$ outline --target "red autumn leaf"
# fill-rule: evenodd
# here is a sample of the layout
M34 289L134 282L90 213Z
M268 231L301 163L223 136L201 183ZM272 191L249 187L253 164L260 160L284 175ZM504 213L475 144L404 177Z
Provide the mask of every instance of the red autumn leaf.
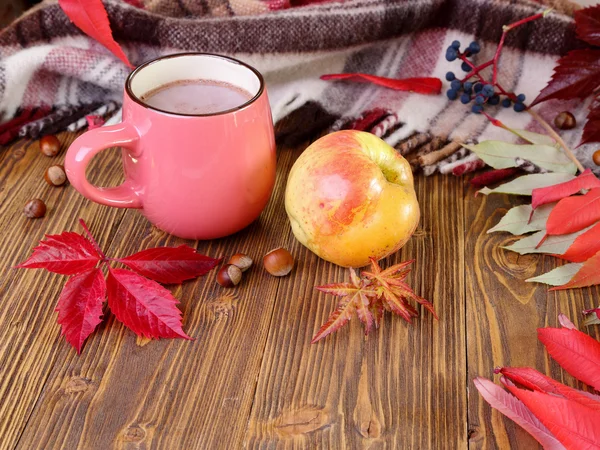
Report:
M582 267L578 271L568 282L563 285L551 288L550 290L560 290L586 287L600 284L600 251L584 262ZM562 256L561 254L556 256Z
M473 187L478 188L485 187L503 180L517 173L519 169L513 168L507 168L503 169L497 169L486 172L471 179L470 183Z
M367 287L366 283L358 278L354 269L350 268L351 282L339 283L315 287L320 291L331 295L343 297L336 309L330 316L326 322L312 339L310 343L315 343L345 325L351 318L353 312L356 312L358 317L365 325L365 334L369 333L375 320L369 307L370 302L368 297L372 297L376 294Z
M142 251L118 260L140 274L153 280L166 284L181 283L185 280L194 278L206 274L218 264L221 260L208 257L198 253L194 248L184 245L175 248L171 247L163 247L150 249Z
M538 331L538 339L545 345L546 349L552 358L556 360L563 368L573 376L600 391L600 343L588 335L576 329L558 328L540 328Z
M71 277L62 290L56 309L58 313L58 322L62 328L62 333L67 341L80 353L84 342L102 320L102 306L106 296L106 283L101 269L95 268Z
M519 400L494 383L484 378L478 377L473 380L475 386L484 399L494 408L512 420L523 428L543 446L545 450L560 450L565 449L560 443L529 409Z
M575 11L574 15L576 26L577 37L582 40L594 46L600 46L600 5L598 5Z
M584 195L564 198L553 208L548 218L546 226L546 231L547 235L561 235L573 233L581 230L591 225L600 220L600 188L594 188Z
M59 235L46 235L46 240L42 240L34 250L30 258L17 266L17 268L42 268L52 272L67 275L73 275L93 268L102 259L91 242L75 232L64 232Z
M534 101L532 106L541 102L551 99L558 99L567 100L576 98L583 99L591 95L599 83L600 77L600 50L593 49L571 50L567 55L559 59L551 80Z
M554 255L555 256L568 261L575 262L583 262L589 259L600 251L600 222L599 222L584 233L578 236L565 253Z
M532 208L535 209L541 205L555 202L579 192L584 189L600 188L600 180L592 173L590 169L585 169L585 171L577 177L569 181L546 187L533 189L532 194Z
M112 33L107 13L101 0L59 0L59 5L72 22L81 30L90 37L102 44L129 67L133 67L120 46L114 39Z
M419 78L395 79L382 77L363 73L343 73L341 74L327 74L320 77L323 80L345 80L371 83L388 88L396 90L413 92L423 94L440 94L442 86L441 79L429 77Z
M590 111L587 117L587 121L584 126L583 134L582 139L579 145L592 142L600 142L600 102L597 98L590 107Z
M175 306L178 302L169 291L154 281L148 279L126 269L117 269L109 268L108 281L108 304L115 317L138 335L149 338L177 338L192 339L182 330L182 312Z
M565 447L572 449L593 449L600 450L600 413L571 400L542 393L523 390L512 386L508 386L509 391L516 396Z
M514 382L518 383L529 389L559 396L570 399L600 412L600 397L595 395L566 386L550 378L531 368L525 367L521 367L515 368L509 367L494 370L496 373L500 373Z

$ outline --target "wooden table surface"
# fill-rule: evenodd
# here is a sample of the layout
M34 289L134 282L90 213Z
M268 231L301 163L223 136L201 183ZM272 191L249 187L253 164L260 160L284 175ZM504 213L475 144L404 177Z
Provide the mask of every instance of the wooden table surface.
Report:
M379 330L365 339L358 320L317 344L310 345L311 338L335 307L335 298L318 293L313 286L345 280L348 271L319 259L294 239L282 205L286 176L303 147L278 149L278 179L272 199L258 221L240 233L224 239L196 243L175 238L152 227L137 211L108 208L86 200L71 187L51 188L43 180L44 169L63 160L64 153L52 159L39 154L38 143L21 141L0 153L0 231L2 238L0 265L0 449L234 449L243 448L352 449L479 449L536 448L536 443L523 430L486 405L471 384L474 376L492 377L495 365L532 366L572 386L576 382L551 361L536 338L536 327L556 326L560 311L580 325L582 309L599 305L597 288L550 293L545 286L525 283L525 279L553 268L557 261L550 257L520 256L499 248L513 239L508 234L486 234L508 208L525 200L504 196L476 197L465 179L451 176L417 177L416 188L422 211L421 225L403 250L382 263L387 264L415 257L416 267L409 280L419 294L433 301L441 319L437 323L425 310L412 326L387 313ZM155 246L189 243L210 256L227 256L242 250L258 260L271 248L285 245L298 261L290 277L272 278L260 266L252 267L238 288L227 290L215 284L215 272L172 290L181 301L185 330L197 340L142 341L108 314L108 318L87 341L80 356L61 338L54 308L65 277L40 271L10 269L26 258L45 233L53 234L68 230L81 232L77 220L84 218L104 249L116 257ZM95 158L89 171L91 179L100 185L114 185L122 179L118 151L108 151ZM29 220L21 212L27 199L42 197L49 207L45 219ZM66 147L73 135L59 136ZM587 330L598 339L599 328Z

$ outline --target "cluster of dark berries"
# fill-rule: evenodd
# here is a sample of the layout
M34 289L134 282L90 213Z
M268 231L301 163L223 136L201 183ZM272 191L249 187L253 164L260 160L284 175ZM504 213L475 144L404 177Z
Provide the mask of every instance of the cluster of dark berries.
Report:
M525 94L519 94L514 105L510 98L507 97L500 101L500 93L497 93L493 85L481 82L461 81L457 78L454 72L447 72L446 76L446 80L451 82L450 88L447 92L447 97L451 100L455 100L459 98L463 105L475 101L471 108L472 112L479 114L483 111L485 104L492 105L497 105L501 103L506 109L512 105L515 112L523 112L526 108L524 103L525 98ZM476 42L472 42L461 55L460 50L460 42L456 40L446 49L446 59L449 61L455 61L460 56L469 57L480 52L480 45ZM474 69L467 63L463 62L461 67L464 72L470 72Z

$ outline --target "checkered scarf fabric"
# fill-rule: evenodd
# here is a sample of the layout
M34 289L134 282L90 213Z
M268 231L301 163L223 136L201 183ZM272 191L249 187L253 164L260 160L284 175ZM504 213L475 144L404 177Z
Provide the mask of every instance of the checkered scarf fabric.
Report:
M510 140L514 138L459 102L450 102L445 95L430 96L401 92L366 84L319 80L322 73L361 72L396 78L435 76L443 79L448 70L460 72L460 63L445 61L445 50L455 38L466 44L476 39L483 48L473 61L485 61L493 55L504 25L554 6L552 15L510 31L502 57L499 81L505 87L533 99L550 78L557 57L580 45L575 36L572 14L574 6L566 0L531 1L521 0L354 0L339 1L307 0L104 0L114 35L134 66L165 54L189 51L219 53L240 59L259 69L265 77L275 120L280 122L277 139L283 145L293 145L327 131L351 127L372 132L398 148L419 141L411 161L416 167L430 152L428 173L451 173L457 162L446 158L454 156L455 141L494 139ZM124 82L130 70L101 45L81 33L64 14L56 0L47 0L0 33L0 112L5 123L0 126L0 138L22 135L24 123L36 133L30 137L86 124L80 118L107 104L121 103ZM571 110L580 126L563 134L566 142L574 146L578 143L587 108L586 103L549 101L536 108L550 122L559 111ZM529 115L498 107L490 107L488 112L511 127L540 131ZM590 166L590 146L579 147L577 157ZM462 159L474 170L482 166L467 152ZM33 116L37 125L28 122Z

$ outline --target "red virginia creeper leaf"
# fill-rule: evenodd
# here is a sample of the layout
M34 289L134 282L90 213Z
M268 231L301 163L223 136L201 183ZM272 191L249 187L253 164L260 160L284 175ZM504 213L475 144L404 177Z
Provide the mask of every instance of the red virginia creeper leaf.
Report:
M118 320L122 322L139 336L150 338L177 338L192 339L182 330L182 313L176 306L178 300L173 297L171 292L154 281L148 279L126 269L117 269L109 268L108 281L108 303L111 310Z
M564 447L521 401L508 393L499 386L484 378L478 377L473 380L475 386L484 399L494 408L512 420L523 428L543 446L545 450L562 450Z
M553 255L559 258L573 262L583 262L589 259L600 251L600 222L582 234L578 236L565 253L558 255Z
M67 341L80 353L84 342L102 320L102 306L106 296L106 283L101 269L95 268L71 277L65 285L60 295L56 309L58 316L57 322L61 325L62 333Z
M600 284L600 252L599 252L584 262L582 267L578 271L566 284L549 289L551 290L562 290L566 289L586 287Z
M75 232L64 232L59 235L46 235L46 240L42 240L34 250L30 258L17 266L17 268L42 268L52 272L67 275L72 275L94 268L101 258L90 241Z
M323 80L345 80L372 83L381 86L396 90L405 91L409 91L422 94L439 94L441 91L442 83L440 79L431 77L419 78L395 79L360 73L343 73L341 74L327 74L320 77Z
M194 278L206 274L218 264L221 260L208 257L196 252L196 250L186 245L182 245L176 248L170 247L164 247L154 248L142 251L118 260L140 274L161 283L170 284L175 283L179 284L185 280Z
M590 106L590 111L587 117L587 121L584 126L583 134L582 139L579 145L592 142L600 142L600 102L597 98Z
M583 99L591 95L599 83L600 77L600 50L593 49L571 50L567 55L559 59L551 80L534 101L532 106L550 99L558 99L567 100L576 98Z
M600 5L597 5L576 11L574 15L576 26L577 37L582 40L594 46L600 46Z
M114 40L111 29L107 13L101 0L59 0L59 5L72 22L81 30L90 37L102 44L129 67L134 68L118 43Z
M600 180L592 173L590 169L585 169L585 171L574 179L569 181L546 187L533 189L532 194L532 208L535 209L541 205L555 202L579 192L584 189L600 188Z
M569 373L573 376L600 391L600 343L588 335L576 329L559 328L540 328L538 331L538 338L545 346L549 354Z
M547 235L561 235L573 233L581 230L591 225L600 220L600 188L594 188L584 195L564 198L558 202L549 215L546 226Z
M590 408L595 410L600 411L600 396L598 396L566 386L529 367L518 367L516 368L509 367L496 369L494 373L500 373L511 380L533 390L556 395L573 400Z
M571 400L537 392L526 391L509 385L508 389L530 410L565 447L572 449L600 450L600 413Z

